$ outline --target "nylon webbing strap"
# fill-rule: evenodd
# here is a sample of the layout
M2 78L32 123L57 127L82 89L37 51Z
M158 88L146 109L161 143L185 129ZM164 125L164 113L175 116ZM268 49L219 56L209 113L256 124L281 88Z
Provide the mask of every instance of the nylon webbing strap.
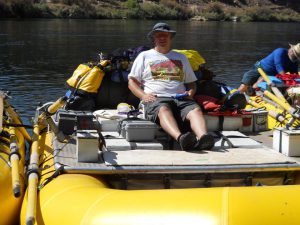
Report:
M130 142L129 141L131 150L133 150L137 149L137 145L136 142Z
M237 146L234 146L234 145L230 140L229 138L248 138L247 136L233 135L227 135L227 136L222 134L221 132L217 131L215 132L218 137L222 139L221 142L221 148L224 148L225 147L225 143L227 143L229 148L237 148Z
M218 119L218 127L219 129L217 130L222 131L223 131L224 125L224 117L225 116L222 115L218 116L219 121Z
M282 130L279 130L279 153L282 153Z

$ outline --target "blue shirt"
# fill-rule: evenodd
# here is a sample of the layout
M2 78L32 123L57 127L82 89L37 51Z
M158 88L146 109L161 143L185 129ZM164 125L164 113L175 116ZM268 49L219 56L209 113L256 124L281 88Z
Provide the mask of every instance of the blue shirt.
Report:
M267 75L273 76L277 75L281 71L293 73L297 73L298 71L298 64L297 62L293 62L289 59L288 54L288 49L282 48L277 48L270 54L266 57L260 61L260 65Z

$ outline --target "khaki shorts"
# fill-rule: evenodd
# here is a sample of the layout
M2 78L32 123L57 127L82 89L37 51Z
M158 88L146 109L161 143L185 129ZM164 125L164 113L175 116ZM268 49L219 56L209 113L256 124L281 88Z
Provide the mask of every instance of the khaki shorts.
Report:
M192 100L188 100L184 99L185 100L180 100L168 97L157 97L157 101L150 103L144 103L144 107L147 119L157 123L159 123L158 116L158 114L160 107L164 106L168 107L172 111L175 118L177 122L182 121L180 122L184 122L188 113L194 109L196 108L200 108L200 107L196 102Z

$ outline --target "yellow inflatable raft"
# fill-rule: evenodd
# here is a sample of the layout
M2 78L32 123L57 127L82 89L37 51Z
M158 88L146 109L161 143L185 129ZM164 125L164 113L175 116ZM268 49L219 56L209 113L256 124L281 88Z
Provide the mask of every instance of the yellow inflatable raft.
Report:
M300 123L299 119L296 119L292 120L293 116L290 114L279 105L274 102L273 102L267 98L265 98L261 96L253 96L248 98L248 104L246 108L249 109L253 108L260 109L268 111L268 129L272 129L276 127L285 127L288 123L290 127L294 127L295 128L299 127Z
M193 152L188 152L169 150L150 150L144 149L112 151L108 150L109 140L112 134L106 137L107 150L99 153L105 162L78 162L76 151L79 151L78 137L66 136L64 142L58 141L59 129L54 132L45 129L40 130L37 123L34 130L31 158L32 163L35 156L38 160L38 170L33 169L29 176L29 183L22 207L21 216L21 224L39 224L52 225L56 224L73 225L79 224L124 225L145 225L154 224L173 225L177 224L230 225L280 225L284 224L295 225L300 224L300 218L297 210L300 203L300 166L297 161L293 160L253 142L246 136L239 136L242 140L235 147L217 148L213 151ZM88 154L91 143L87 137L83 150ZM127 162L116 162L123 156L127 156ZM140 165L138 161L142 156L146 156ZM235 134L226 138L237 138ZM181 160L186 157L187 162ZM39 175L30 177L36 173Z
M14 126L18 125L17 120L19 120L16 114L11 114L14 112L7 102L4 98L6 97L4 93L0 91L0 119L1 123L0 128L0 210L1 214L0 219L0 225L17 224L19 223L19 219L22 201L24 193L24 185L25 177L24 173L25 151L25 140L23 134Z
M296 105L292 105L287 101L285 97L277 87L273 85L271 81L267 74L261 69L263 68L258 68L258 71L263 78L267 83L270 90L265 90L258 95L260 96L251 97L248 101L249 104L248 107L262 108L268 111L268 125L271 130L275 127L287 127L299 128L300 122L300 117L298 105L298 101L291 101L297 104ZM290 88L290 92L286 92L290 95L291 98L294 90L297 94L297 88ZM291 99L294 100L296 99Z

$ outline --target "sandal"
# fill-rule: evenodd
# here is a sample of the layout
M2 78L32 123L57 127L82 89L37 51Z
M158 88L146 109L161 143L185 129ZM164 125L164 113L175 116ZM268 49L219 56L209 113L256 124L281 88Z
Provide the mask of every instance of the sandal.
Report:
M177 139L179 143L182 150L193 150L193 149L197 143L197 139L195 134L191 132L187 132L187 133L182 134L177 138L179 139Z
M212 135L208 134L204 134L198 141L196 145L195 150L211 150L214 146L215 143L214 138Z

